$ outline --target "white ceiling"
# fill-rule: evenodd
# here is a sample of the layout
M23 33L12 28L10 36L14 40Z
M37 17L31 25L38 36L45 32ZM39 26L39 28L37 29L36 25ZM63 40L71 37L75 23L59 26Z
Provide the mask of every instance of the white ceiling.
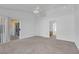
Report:
M57 8L66 6L67 5L59 4L0 4L0 8L3 8L15 10L25 11L28 12L26 11L31 12L37 7L35 6L39 6L41 8L39 9L43 11L44 9L44 11L52 8L55 9Z
M72 9L72 7L73 5L72 4L69 5L69 4L0 4L0 8L3 8L3 9L15 10L15 11L23 11L23 12L29 12L29 13L33 13L34 10L38 5L40 9L39 10L42 11L40 12L41 15L45 15L46 12L52 10L54 13L55 14L59 12L61 14L62 11L61 10L66 10L70 8ZM55 13L55 12L57 12ZM60 11L61 11L61 12Z

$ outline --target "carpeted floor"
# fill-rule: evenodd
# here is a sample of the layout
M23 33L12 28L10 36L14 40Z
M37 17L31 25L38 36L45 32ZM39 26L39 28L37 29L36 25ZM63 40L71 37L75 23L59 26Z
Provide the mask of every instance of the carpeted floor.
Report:
M0 45L0 54L78 54L79 52L75 44L71 42L61 40L51 39L53 38L50 39L36 36L34 37L32 37L20 40L16 40L3 44Z

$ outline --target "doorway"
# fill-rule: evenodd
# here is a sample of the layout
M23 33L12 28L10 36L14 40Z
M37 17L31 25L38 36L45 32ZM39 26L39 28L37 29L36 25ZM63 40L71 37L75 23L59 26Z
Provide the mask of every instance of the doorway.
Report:
M19 39L20 33L20 22L16 19L11 19L9 20L9 24L10 36L10 40L14 40Z
M50 23L49 28L49 37L53 39L56 39L56 21L50 21L49 25Z
M20 34L19 30L20 32L20 24L21 23L17 22L15 24L15 36L18 40L19 38Z
M4 21L0 15L0 43L2 43L3 38L3 34L4 26L3 21Z

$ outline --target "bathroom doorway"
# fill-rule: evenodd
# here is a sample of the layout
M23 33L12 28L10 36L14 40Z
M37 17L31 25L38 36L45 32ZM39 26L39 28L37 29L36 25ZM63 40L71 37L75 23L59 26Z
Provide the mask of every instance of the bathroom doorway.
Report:
M56 21L50 21L49 24L50 24L49 27L49 37L53 39L56 39Z

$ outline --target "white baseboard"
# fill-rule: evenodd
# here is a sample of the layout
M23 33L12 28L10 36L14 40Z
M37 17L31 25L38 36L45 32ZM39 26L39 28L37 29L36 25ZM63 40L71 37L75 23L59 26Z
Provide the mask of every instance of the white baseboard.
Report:
M50 37L45 36L41 36L41 37L48 38Z
M75 41L66 39L65 38L61 38L57 37L59 38L56 37L56 39L61 40L72 42L76 42Z
M19 38L21 39L30 38L28 37L33 37L35 35L30 35L28 36Z
M79 46L75 41L75 44L79 51Z

